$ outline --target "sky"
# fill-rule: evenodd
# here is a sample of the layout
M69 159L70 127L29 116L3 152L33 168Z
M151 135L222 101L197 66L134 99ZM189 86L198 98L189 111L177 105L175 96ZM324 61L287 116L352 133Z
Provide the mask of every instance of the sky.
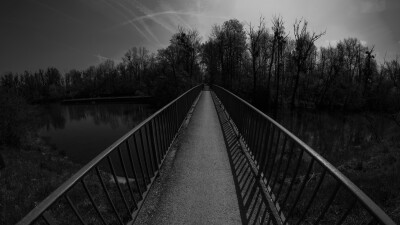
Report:
M327 46L349 37L356 37L369 47L375 46L375 53L378 61L389 60L400 54L400 0L394 0L206 0L0 0L0 74L7 72L21 72L25 70L34 71L52 66L64 73L72 69L84 69L108 59L119 61L128 49L135 46L139 47L144 46L153 52L168 45L171 37L180 27L198 29L203 41L207 41L212 25L234 18L244 23L247 30L249 24L257 24L260 16L264 16L269 28L273 16L282 16L288 33L292 36L294 20L302 18L308 21L310 31L320 32L327 31L317 42L317 46Z

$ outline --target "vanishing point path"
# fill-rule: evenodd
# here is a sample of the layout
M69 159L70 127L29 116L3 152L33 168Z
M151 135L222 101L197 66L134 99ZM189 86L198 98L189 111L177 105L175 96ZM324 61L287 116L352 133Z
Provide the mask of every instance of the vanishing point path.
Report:
M207 90L203 91L195 108L187 128L180 139L180 146L174 151L170 152L167 158L166 168L167 172L163 172L151 189L138 217L134 224L242 224L236 191L232 173L220 123L218 117L210 92Z

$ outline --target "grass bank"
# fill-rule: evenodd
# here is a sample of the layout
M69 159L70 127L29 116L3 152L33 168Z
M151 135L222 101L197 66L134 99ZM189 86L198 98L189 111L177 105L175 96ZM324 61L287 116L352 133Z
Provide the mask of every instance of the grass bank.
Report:
M0 194L1 198L0 205L0 213L1 211L0 223L5 225L14 224L22 218L39 203L80 168L80 165L72 162L67 158L50 147L41 138L35 138L30 144L19 149L2 146L1 153L7 166L0 171Z

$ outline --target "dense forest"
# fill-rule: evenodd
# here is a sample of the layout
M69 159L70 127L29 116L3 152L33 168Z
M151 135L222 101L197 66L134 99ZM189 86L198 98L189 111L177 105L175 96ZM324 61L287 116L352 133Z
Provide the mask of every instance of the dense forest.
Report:
M128 50L119 64L109 60L83 70L72 70L64 74L52 67L34 72L26 71L20 74L10 72L2 75L0 81L0 102L2 102L2 118L8 118L1 123L0 130L1 138L20 131L13 131L16 121L23 120L24 116L18 117L19 106L29 103L37 103L70 98L139 95L153 95L161 106L183 91L200 82L207 82L222 85L243 97L259 108L271 111L275 117L278 110L271 109L300 107L322 109L336 109L348 111L371 111L384 112L398 120L397 113L400 109L400 61L396 59L378 64L375 58L374 46L365 46L358 38L346 38L333 45L326 47L316 47L315 42L327 32L311 32L306 20L297 20L291 27L287 27L282 17L275 17L269 22L262 16L257 24L246 24L233 19L212 27L210 36L202 42L199 31L181 28L171 37L169 46L152 54L145 47L134 47ZM9 137L1 140L10 140L14 143L19 141Z

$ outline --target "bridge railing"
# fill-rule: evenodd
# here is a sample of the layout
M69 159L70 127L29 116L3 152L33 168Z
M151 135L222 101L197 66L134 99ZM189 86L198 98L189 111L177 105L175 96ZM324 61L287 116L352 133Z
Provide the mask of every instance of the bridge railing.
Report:
M151 185L158 174L167 152L174 140L180 128L195 100L204 86L198 85L183 94L142 122L102 152L52 193L17 224L126 224L134 220L146 196Z
M282 224L382 224L391 225L395 224L388 215L354 184L336 168L314 150L278 123L265 114L234 94L221 87L214 85L213 90L229 118L233 123L249 156L255 165L259 181L264 184L272 211L267 223Z

